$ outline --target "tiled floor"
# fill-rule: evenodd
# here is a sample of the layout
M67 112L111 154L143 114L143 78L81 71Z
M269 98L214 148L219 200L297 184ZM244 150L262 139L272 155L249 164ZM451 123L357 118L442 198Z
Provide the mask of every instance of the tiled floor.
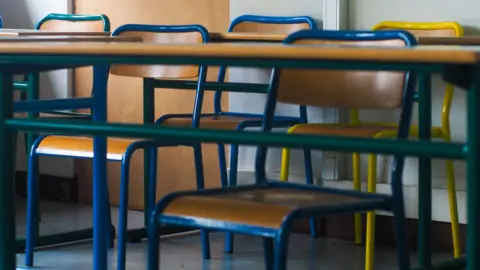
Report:
M227 255L223 253L223 234L217 233L211 235L212 259L204 262L201 257L201 249L199 237L193 236L167 239L162 242L161 259L161 269L170 270L183 270L187 269L196 270L257 270L264 269L262 244L260 239L252 237L237 237L234 255ZM296 235L290 240L289 269L301 270L324 269L347 270L364 269L364 249L353 244L341 241L318 239L312 240L308 236ZM92 262L91 243L79 243L43 249L36 252L36 269L43 269L50 270L59 269L80 270L91 269ZM42 203L43 219L41 229L42 233L51 233L91 227L91 206L51 203ZM146 243L128 244L127 269L146 269ZM394 249L376 249L376 270L387 269L396 269L396 258ZM23 200L19 200L18 207L18 229L19 235L23 235L25 226ZM139 227L142 223L143 213L139 212L131 212L129 221L131 227ZM111 250L110 255L110 269L115 269L115 250ZM449 258L449 254L438 254L434 257L436 261ZM19 254L17 259L19 268L23 270L23 254ZM115 208L112 213L115 221L117 218ZM412 265L416 260L414 254L412 254Z

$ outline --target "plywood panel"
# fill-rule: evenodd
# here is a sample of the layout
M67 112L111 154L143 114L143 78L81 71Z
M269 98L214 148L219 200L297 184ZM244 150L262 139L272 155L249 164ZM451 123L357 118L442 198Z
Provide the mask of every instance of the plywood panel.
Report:
M120 25L129 23L150 24L203 24L209 31L226 32L229 22L229 1L223 0L145 0L141 1L133 0L78 0L75 4L75 14L106 14L111 20L112 30ZM159 152L158 187L157 192L158 196L177 190L195 188L195 173L191 148L181 147L177 148L163 149ZM109 82L109 107L108 111L109 121L134 123L142 121L142 79L111 76ZM163 89L156 89L156 116L167 113L191 113L193 108L194 92ZM143 209L143 154L140 150L133 158L132 164L130 190L130 205L132 209ZM207 186L218 186L220 181L216 146L206 144L203 148L205 178ZM91 161L77 160L75 165L79 180L79 197L82 202L91 202ZM75 82L75 96L89 96L91 88L91 68L84 68L76 71ZM110 200L113 205L118 204L119 190L120 164L110 163L108 169L108 178L110 190ZM213 96L210 94L205 97L204 111L210 113L213 109ZM209 79L216 80L216 71L212 68L209 72ZM224 106L227 106L228 102L225 95Z

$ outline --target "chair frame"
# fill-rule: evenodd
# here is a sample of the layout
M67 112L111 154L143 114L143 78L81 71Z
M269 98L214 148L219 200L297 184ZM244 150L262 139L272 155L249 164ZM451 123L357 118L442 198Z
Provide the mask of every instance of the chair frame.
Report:
M3 28L3 20L1 16L0 17L0 28Z
M268 181L265 169L267 153L267 147L259 146L257 150L255 168L256 184L247 186L171 193L160 200L153 215L152 223L149 227L149 253L148 258L149 270L158 270L159 243L157 223L175 224L205 229L241 233L264 237L265 261L268 269L286 270L288 240L295 220L329 214L349 212L358 212L370 210L386 210L392 212L395 218L395 229L398 247L397 252L400 269L405 270L410 268L409 254L406 236L405 215L402 178L405 156L396 155L392 167L392 195L387 195L349 190L341 190L323 187ZM194 217L171 216L163 213L166 207L175 199L190 195L204 196L231 193L247 190L255 188L283 188L301 190L306 190L378 199L373 202L362 202L355 206L343 205L299 207L285 217L279 230L260 226L231 223L220 220L198 219ZM305 39L366 40L403 39L408 46L415 44L415 38L409 33L405 31L384 31L380 32L368 31L300 31L288 36L284 43L289 44L296 40ZM404 91L400 123L398 127L397 139L407 139L413 112L413 101L416 77L414 74L406 73L405 78ZM267 132L273 128L273 123L280 70L274 69L267 100L264 119L262 125L262 131Z
M38 139L38 134L34 132L27 132L25 135L25 143L28 160L28 168L27 191L28 195L27 218L27 236L25 249L26 253L25 262L26 266L33 266L33 252L36 242L39 237L39 221L40 223L38 185L37 181L38 177L38 160L30 158L31 148L35 145L35 141ZM89 15L63 14L51 13L40 20L35 26L36 30L40 29L42 24L50 20L77 21L103 21L104 25L104 30L109 31L110 27L110 23L108 17L104 15ZM37 100L39 97L39 73L34 73L25 75L21 82L13 82L14 89L22 91L20 97L21 100ZM115 235L115 227L112 225L110 229L110 235L106 238L112 248ZM79 116L84 116L84 114L80 114L64 112L55 112L48 112L48 113L60 115L66 115L75 116L76 120ZM26 118L37 118L40 114L37 112L28 112ZM78 237L74 237L76 241L85 238L83 230L81 230ZM56 243L62 243L65 236L61 236L57 239L52 241ZM69 233L77 233L75 230ZM33 180L36 183L29 183ZM108 193L106 196L108 202Z
M196 169L197 188L204 189L203 168L200 144L190 144L179 142L163 142L152 140L139 140L131 143L128 147L123 155L121 160L114 158L106 158L110 161L121 162L120 197L118 231L117 270L125 270L126 254L129 186L129 179L130 163L132 155L138 150L144 150L145 154L145 206L145 225L147 225L155 205L156 191L157 153L157 149L161 147L170 147L187 144L194 148L195 154L199 163L195 163ZM202 35L204 44L209 41L208 29L200 25L155 25L129 24L118 27L112 34L112 36L117 36L124 32L130 32L175 33L198 32ZM29 157L29 161L30 167L28 177L28 184L29 192L38 188L36 178L38 176L36 164L36 160L38 156L58 156L88 159L94 158L92 156L82 156L54 155L35 152L39 145L48 135L38 138L33 145ZM29 266L33 265L33 249L36 230L32 225L31 221L36 219L37 214L34 202L36 198L29 197L28 209L26 265ZM158 80L151 78L144 78L144 93L146 93L143 98L144 108L144 123L153 122L154 116L154 93L155 89L154 82ZM203 97L203 91L199 91L205 82L207 70L205 66L200 66L199 73L196 101L192 111L200 111ZM202 233L204 252L205 256L210 257L210 251L207 231ZM198 126L198 120L192 122L193 127ZM92 95L96 94L92 91Z
M273 16L243 15L234 19L228 29L228 32L232 32L238 24L245 22L249 22L267 24L292 24L307 23L311 29L316 31L317 27L314 19L308 16L285 16L287 17ZM230 167L229 173L227 178L227 165L226 160L225 145L219 143L218 148L218 152L220 172L221 183L223 187L232 186L237 186L238 159L239 145L235 144L230 144L230 159L229 163ZM263 115L259 114L228 112L224 112L221 107L222 89L214 92L214 114L208 114L203 113L198 117L215 116L227 116L250 117L255 119L243 121L237 125L236 130L240 131L248 128L257 127L261 127ZM274 120L274 127L279 128L290 127L296 124L308 122L306 106L299 106L299 117L275 116ZM167 114L158 119L155 123L160 125L167 120L173 118L191 118L193 114ZM225 252L229 253L233 253L234 239L233 234L227 234L225 245ZM227 67L221 65L217 79L217 83L224 83L226 75ZM312 237L317 237L318 233L316 229L317 226L315 220L312 220L311 228L311 233ZM307 158L311 157L310 150L305 150L305 155Z
M375 25L372 30L390 29L407 30L436 30L453 29L458 36L463 35L463 29L457 22L429 22L431 23L399 22L387 21ZM447 159L447 181L450 206L450 211L454 252L456 258L462 255L461 253L455 185L453 162ZM433 127L431 132L433 137L442 139L446 141L450 141L450 128L449 117L454 87L451 85L447 85L442 110L442 127ZM375 217L373 212L369 212L367 216L366 241L366 270L373 270L374 256L374 222ZM370 154L368 162L368 177L367 192L376 192L376 174L377 154ZM369 125L390 127L398 125L391 123L366 122L360 121L358 109L350 109L350 122L346 123L342 123L342 125ZM361 190L360 167L360 153L353 153L353 186L355 190ZM289 155L289 149L284 149L282 153L282 158L281 179L285 181L288 180ZM362 218L360 212L355 215L355 244L362 244ZM385 130L376 134L373 138L395 138L397 134L397 130ZM418 126L412 126L409 133L411 137L419 137L419 130ZM289 133L293 133L299 125L290 128ZM414 94L414 102L418 101L418 93ZM337 124L319 124L323 126L329 125L334 126Z

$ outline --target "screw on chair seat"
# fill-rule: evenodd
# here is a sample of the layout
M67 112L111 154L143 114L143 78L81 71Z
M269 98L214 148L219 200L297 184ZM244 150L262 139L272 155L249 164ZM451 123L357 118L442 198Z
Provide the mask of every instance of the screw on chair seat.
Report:
M52 136L48 136L43 139L38 146L36 152L37 154L48 155L63 156L74 157L93 158L93 138L83 137L78 137L58 136L54 135ZM136 140L119 138L107 138L107 159L110 160L120 161L125 153L129 145L130 145Z
M278 230L288 215L296 210L315 207L319 213L323 209L338 209L338 207L354 207L360 204L371 202L372 206L382 204L384 199L377 196L371 197L345 193L334 193L318 188L310 190L300 189L291 184L282 184L284 187L270 187L254 186L250 189L239 188L215 193L203 194L199 192L186 195L180 195L169 201L164 209L161 219L170 219L189 221L199 225L205 223L211 224L206 227L222 227L222 224L233 226L238 225Z
M261 118L255 117L234 116L228 115L222 115L218 116L204 116L200 117L200 128L212 129L235 130L240 123L245 121L252 120L261 120ZM163 125L173 127L192 127L192 118L170 118L161 123Z

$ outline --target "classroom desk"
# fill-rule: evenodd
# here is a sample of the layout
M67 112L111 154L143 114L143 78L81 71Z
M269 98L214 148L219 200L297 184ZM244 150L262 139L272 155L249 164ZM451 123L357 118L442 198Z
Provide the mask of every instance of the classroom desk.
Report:
M270 42L277 43L282 41L289 35L283 34L268 34L252 33L244 32L246 33L236 32L211 32L210 35L211 42L217 42L215 43L224 42ZM480 36L464 36L460 37L418 37L418 45L480 45Z
M125 42L140 42L143 40L139 37L115 37L99 35L86 36L72 35L74 36L56 35L51 35L31 36L27 35L9 36L2 36L0 33L0 44L21 42L25 43L60 42ZM85 229L54 234L40 236L36 243L35 247L48 246L63 243L78 241L92 238L93 234L92 228ZM38 83L39 77L39 73L31 73L27 75L29 83L27 82L18 82L14 83L15 89L22 90L27 92L27 98L30 100L38 99L39 95L39 87ZM24 252L26 243L24 238L16 239L16 246L15 250L18 252ZM30 134L28 139L31 144L35 138L34 134ZM29 113L26 115L30 118L37 117L36 113Z
M116 37L108 36L95 36L63 35L39 36L0 36L0 43L11 42L72 42L141 42L143 38L139 37L128 37L114 36Z
M0 43L0 108L0 185L0 269L5 270L15 269L15 257L14 248L15 224L13 186L14 177L12 159L14 152L12 138L13 130L75 134L90 134L94 135L94 263L94 270L107 269L107 244L104 238L108 229L104 220L107 210L101 196L106 190L106 136L184 140L193 142L230 143L298 148L304 148L369 153L397 154L420 157L420 178L424 183L431 178L431 157L454 159L463 159L467 161L468 233L468 256L446 263L461 269L467 263L469 270L480 269L480 261L477 256L480 249L480 184L477 180L480 176L480 144L478 137L480 133L480 75L480 51L469 47L420 46L415 48L357 47L327 45L320 47L244 44L163 45L143 43L133 44L121 43ZM126 124L112 124L89 121L81 122L34 119L13 119L12 86L12 76L15 71L26 73L84 66L96 64L94 75L94 84L99 95L89 99L82 98L80 103L75 103L74 99L64 99L59 102L35 101L36 105L26 102L15 104L15 111L31 111L58 110L72 108L93 108L94 121L106 121L106 77L108 73L108 63L137 64L195 64L235 66L346 69L391 70L407 70L420 72L422 102L419 110L423 116L420 120L420 141L399 141L267 133L199 130ZM470 87L468 94L468 138L466 143L429 142L430 134L430 73L440 73L453 65L468 67ZM425 226L419 241L423 256L421 261L423 269L430 268L431 258L429 225L431 220L431 205L427 205L421 219Z
M67 31L49 31L29 29L13 29L1 28L0 31L0 36L56 36L60 35L65 36L65 35L70 36L110 36L111 32L89 32Z

